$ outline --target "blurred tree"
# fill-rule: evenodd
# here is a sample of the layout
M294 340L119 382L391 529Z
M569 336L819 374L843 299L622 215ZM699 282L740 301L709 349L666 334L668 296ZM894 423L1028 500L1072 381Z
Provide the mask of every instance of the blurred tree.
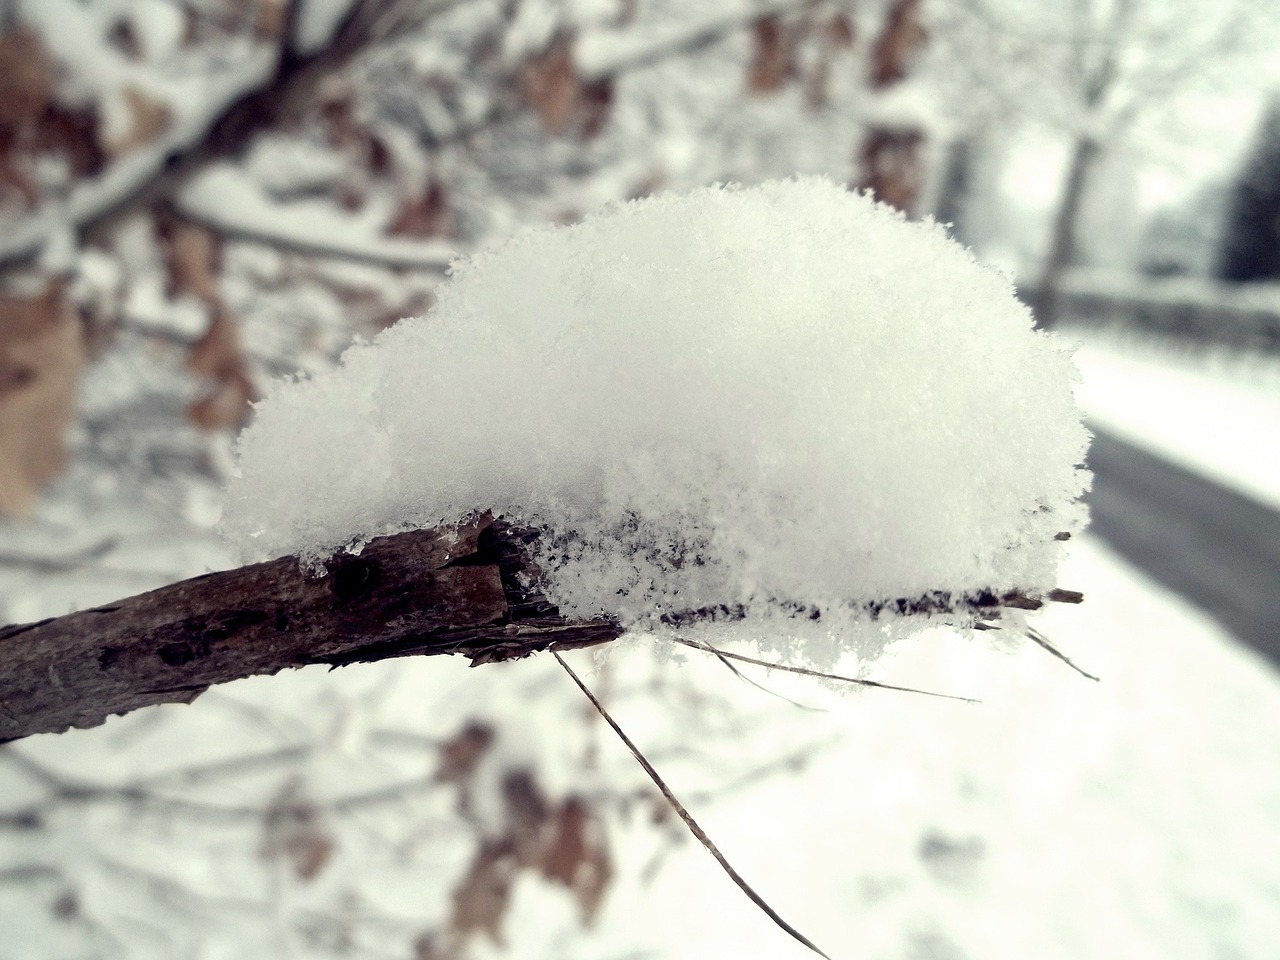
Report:
M937 17L949 37L945 54L983 93L969 109L989 118L996 104L1005 117L1029 118L1067 133L1068 157L1035 289L1034 313L1041 326L1053 325L1063 271L1071 263L1084 199L1101 158L1162 113L1171 98L1197 85L1207 85L1240 70L1268 46L1277 26L1269 4L1257 0L1157 2L1153 0L1074 0L1066 4L1020 4L999 0L943 4Z
M1254 142L1232 189L1225 223L1217 272L1222 279L1236 282L1280 280L1280 96L1272 99L1259 125Z

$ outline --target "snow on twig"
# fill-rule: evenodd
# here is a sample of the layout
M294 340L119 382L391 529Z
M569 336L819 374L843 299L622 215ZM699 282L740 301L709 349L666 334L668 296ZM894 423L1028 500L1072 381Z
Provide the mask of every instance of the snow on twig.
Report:
M396 239L377 235L376 224L362 224L350 215L317 202L282 204L273 201L259 188L228 165L207 169L181 192L178 205L183 215L231 239L252 241L306 255L395 268L405 268L444 274L457 252L446 244Z
M768 668L801 675L881 689L913 693L921 695L970 703L980 703L981 701L967 697L884 683L867 679L850 677L768 661L719 649L708 644L676 636L668 636L670 641L712 654L723 660L734 660Z

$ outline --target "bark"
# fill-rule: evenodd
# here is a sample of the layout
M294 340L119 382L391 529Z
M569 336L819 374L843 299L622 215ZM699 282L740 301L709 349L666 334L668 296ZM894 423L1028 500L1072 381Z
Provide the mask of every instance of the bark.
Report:
M524 657L549 648L568 649L606 643L622 634L611 619L567 620L529 585L528 555L532 537L485 518L457 530L422 530L376 539L358 556L340 554L328 561L326 576L308 576L294 556L202 576L104 606L32 624L0 628L0 743L34 734L99 725L109 716L160 703L188 703L215 683L321 663L333 667L411 655L462 654L475 665Z

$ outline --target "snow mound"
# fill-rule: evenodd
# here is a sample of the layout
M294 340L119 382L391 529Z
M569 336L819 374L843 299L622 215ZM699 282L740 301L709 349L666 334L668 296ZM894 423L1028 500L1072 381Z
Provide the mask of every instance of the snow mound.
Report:
M222 529L251 556L297 553L309 562L384 533L449 523L484 510L548 530L541 559L550 597L572 614L611 613L634 625L674 611L720 606L763 616L821 609L828 633L871 601L1018 588L1035 593L1053 585L1058 533L1081 525L1087 439L1072 396L1075 368L1056 339L1037 331L1004 277L979 265L936 224L909 223L898 213L824 179L806 178L748 188L714 187L616 205L573 226L532 230L455 264L429 317L405 321L349 351L333 373L276 385L241 438Z

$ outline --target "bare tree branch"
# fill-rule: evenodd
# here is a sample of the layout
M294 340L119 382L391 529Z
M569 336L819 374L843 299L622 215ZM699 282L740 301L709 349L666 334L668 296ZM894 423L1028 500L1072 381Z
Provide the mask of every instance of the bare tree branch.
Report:
M622 625L608 617L568 620L532 586L530 563L535 534L517 531L486 515L456 528L413 531L374 539L360 555L337 554L326 563L324 575L308 575L294 556L201 576L107 605L31 624L0 627L0 743L39 733L99 725L109 716L160 703L188 703L215 684L317 663L333 667L413 655L463 654L476 664L522 658L552 648L571 649L608 643L622 635ZM1044 600L1015 592L955 598L945 594L869 604L871 615L890 609L906 615L966 610L980 622L999 616L1000 607L1038 608ZM731 608L708 608L676 614L670 625L742 614ZM1054 590L1045 600L1079 603L1080 594ZM747 662L763 663L740 655L712 651ZM889 686L868 680L852 681L872 686Z
M520 658L554 645L566 649L602 644L621 636L621 626L609 619L568 620L522 582L529 540L486 518L459 529L415 531L376 539L359 556L337 555L327 563L327 577L307 576L293 557L202 576L108 605L32 624L0 628L0 743L37 733L100 725L107 717L157 703L190 702L215 683L312 664L335 666L413 655L462 654L476 664Z
M180 198L178 207L185 218L211 230L226 239L259 243L285 253L292 253L324 260L337 260L394 269L404 269L444 276L451 262L459 255L458 251L442 243L389 238L366 239L339 234L309 235L289 222L287 210L279 211L280 215L272 225L248 218L235 209L215 210L208 206L202 207Z
M239 154L258 132L279 127L282 120L296 114L320 80L341 68L382 35L383 20L401 12L397 0L357 0L339 24L329 45L308 54L297 50L292 33L281 40L280 53L268 80L229 102L188 142L177 144L153 157L133 158L108 170L101 179L115 181L101 202L83 203L69 212L72 227L80 240L100 238L136 211L173 196L188 179L211 162ZM63 218L47 216L16 230L15 235L0 244L0 268L22 266L38 256L50 237L69 226ZM299 2L291 5L286 29L296 31ZM451 6L454 0L442 0L439 9ZM436 7L419 16L429 16Z

